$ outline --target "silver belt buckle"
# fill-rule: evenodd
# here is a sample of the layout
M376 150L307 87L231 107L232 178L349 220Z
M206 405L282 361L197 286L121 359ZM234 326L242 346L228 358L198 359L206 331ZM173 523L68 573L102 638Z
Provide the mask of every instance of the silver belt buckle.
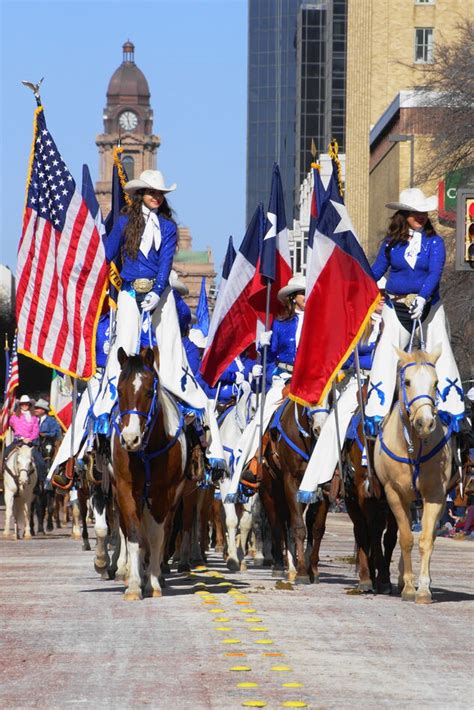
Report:
M152 289L155 282L155 279L139 278L132 281L132 286L136 293L141 293L139 294L148 293Z

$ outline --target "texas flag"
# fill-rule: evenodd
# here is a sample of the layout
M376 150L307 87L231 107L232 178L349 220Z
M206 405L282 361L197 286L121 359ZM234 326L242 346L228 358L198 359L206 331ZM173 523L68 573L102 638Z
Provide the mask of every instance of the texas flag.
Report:
M263 206L260 204L256 209L231 269L221 296L217 302L210 325L206 349L201 363L200 372L207 385L214 386L222 373L233 360L255 341L257 321L257 316L249 301L249 297L263 238L264 222Z
M290 387L290 397L299 402L313 405L322 401L342 365L354 348L380 298L379 292L366 257L356 237L346 208L340 194L336 177L333 173L328 189L327 196L315 228L311 262L308 266L305 314Z
M288 232L285 211L283 190L279 168L276 162L273 167L271 190L261 254L255 273L249 298L252 305L261 321L265 323L267 283L271 281L270 302L270 314L275 315L282 309L277 297L278 291L287 284L292 275L288 242Z
M236 253L235 249L233 245L233 241L232 236L230 236L226 253L222 269L221 278L218 292L215 304L215 311L220 307L220 302L222 299L225 292L225 288L234 262L236 257Z
M320 173L320 166L316 163L312 164L313 187L310 212L310 219L307 246L306 264L311 265L314 237L317 223L326 200L329 196L323 185ZM336 168L333 164L333 170Z

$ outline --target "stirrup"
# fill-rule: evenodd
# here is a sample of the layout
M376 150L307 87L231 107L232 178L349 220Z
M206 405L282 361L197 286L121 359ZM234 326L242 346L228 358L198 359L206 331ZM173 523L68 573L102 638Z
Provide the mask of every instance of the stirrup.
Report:
M70 490L73 484L73 479L69 479L69 478L62 474L53 474L51 481L54 487L66 491Z

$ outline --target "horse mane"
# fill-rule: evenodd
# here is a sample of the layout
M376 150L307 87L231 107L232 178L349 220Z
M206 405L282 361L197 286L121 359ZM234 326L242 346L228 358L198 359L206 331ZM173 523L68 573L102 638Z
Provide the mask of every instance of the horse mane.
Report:
M128 378L138 373L142 373L145 369L145 365L140 355L134 355L129 357L128 357L123 366L121 371L124 377Z

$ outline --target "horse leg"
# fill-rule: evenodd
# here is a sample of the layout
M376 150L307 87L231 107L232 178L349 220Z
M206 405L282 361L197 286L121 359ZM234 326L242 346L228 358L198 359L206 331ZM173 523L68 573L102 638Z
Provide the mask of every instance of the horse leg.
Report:
M144 513L144 525L146 529L150 547L149 554L148 570L146 587L143 595L157 598L162 596L162 587L160 583L161 571L161 563L163 558L163 554L165 541L165 522L158 523L154 518L147 506L145 506Z
M77 499L72 502L71 506L72 510L72 528L71 535L72 539L77 540L82 539L81 528L81 517L78 500Z
M402 493L400 493L389 484L387 484L385 490L388 502L397 522L400 535L401 559L399 581L399 586L401 589L401 596L403 601L414 601L416 593L414 582L414 577L411 557L413 545L413 535L411 529L410 504L411 502L407 494L404 498Z
M215 544L214 549L216 553L223 553L224 549L224 531L222 517L222 504L220 500L213 498L212 505L212 518L213 526L215 537Z
M196 514L198 490L195 486L194 482L186 481L185 484L182 502L181 541L179 545L179 561L177 569L178 572L188 572L191 568L190 560L191 556L191 551L192 535L194 518Z
M29 521L31 534L33 537L36 536L35 525L34 517L36 512L38 519L38 515L36 509L38 503L38 497L37 495L33 495L33 499L31 505L29 513Z
M94 529L96 536L96 545L94 559L94 568L96 572L104 578L108 578L108 573L109 561L107 547L108 525L107 527L106 505L105 496L100 486L95 486L91 498L94 516Z
M242 514L240 520L240 542L241 556L240 571L247 571L247 563L245 562L245 558L247 551L247 543L252 527L252 515L248 503L243 506Z
M302 505L297 502L297 484L292 474L284 474L284 485L286 498L290 512L290 538L295 547L295 554L296 560L294 560L296 569L294 569L290 558L291 554L289 549L289 561L288 579L297 583L307 584L311 581L305 563L304 544L306 537L306 526L303 519L302 510Z
M47 502L47 491L41 490L37 498L36 508L38 525L38 534L45 534L44 526L44 522L46 514Z
M273 565L272 568L272 576L279 577L284 574L284 569L283 542L284 536L283 532L284 528L285 514L283 502L279 500L279 496L273 494L275 491L271 488L269 489L265 486L261 486L259 493L261 497L262 503L267 516L271 532Z
M430 587L431 580L430 575L430 562L435 539L435 530L436 524L442 513L444 506L444 502L427 502L425 499L424 503L422 521L422 530L419 541L419 547L421 559L421 564L417 591L415 601L420 604L430 604L432 597Z
M366 500L365 508L369 532L371 565L375 579L377 593L384 594L391 594L390 567L391 566L387 565L382 546L382 539L386 523L386 506L385 501L373 498Z
M226 564L229 570L235 572L240 570L240 563L237 550L236 537L237 536L238 518L235 504L229 503L223 503L224 507L227 532L227 542L228 556L226 562Z
M54 491L49 491L49 489L46 493L47 513L47 519L46 530L49 532L53 531L54 527L53 527L54 505L55 507L54 498Z
M353 529L354 537L357 549L357 555L359 579L358 590L365 592L374 592L373 582L370 570L369 557L369 543L368 528L366 519L360 506L359 501L355 493L348 493L345 498L346 508L353 524Z
M309 562L308 573L311 581L315 583L319 583L319 571L318 567L320 558L319 556L321 543L325 532L327 515L329 510L330 502L328 497L324 495L323 500L316 503L315 506L316 510L312 527L312 536L313 542Z
M252 523L255 539L255 550L254 565L260 567L264 565L264 554L263 550L264 546L263 537L263 511L261 501L258 494L253 497L251 509Z
M90 551L91 549L89 541L88 531L87 527L88 505L88 493L82 489L80 489L78 498L82 530L81 535L83 543L82 548L83 551Z
M390 567L393 553L396 545L398 533L398 529L396 520L389 506L386 504L386 529L383 540L385 564L390 571Z
M12 491L6 486L4 491L5 509L5 521L3 535L5 537L9 537L10 533L11 521L13 510L14 499L14 495Z
M32 489L31 491L25 490L23 496L22 506L19 507L23 515L24 521L24 529L23 538L26 540L30 540L32 537L30 523L30 514L32 506L33 494Z

